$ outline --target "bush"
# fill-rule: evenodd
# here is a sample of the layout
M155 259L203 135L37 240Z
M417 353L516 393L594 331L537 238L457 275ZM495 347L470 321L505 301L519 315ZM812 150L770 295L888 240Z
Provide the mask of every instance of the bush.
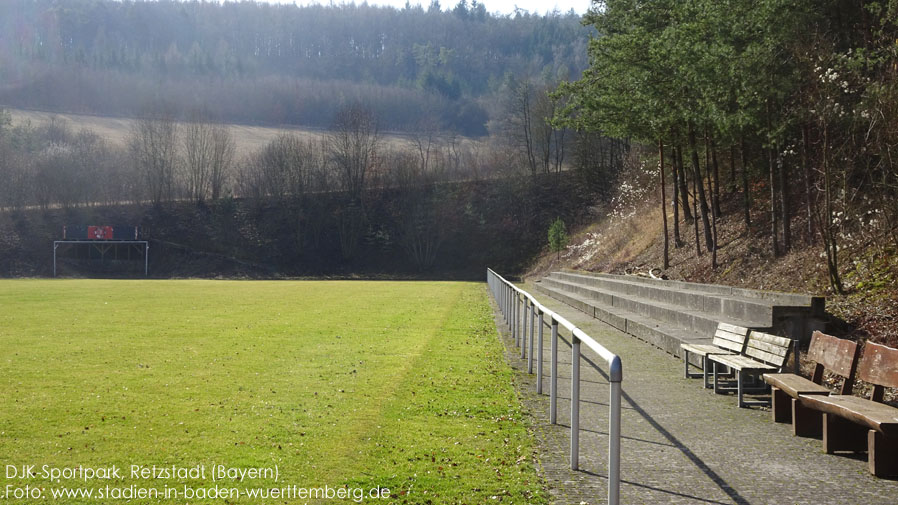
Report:
M568 235L567 235L564 222L560 218L556 218L550 226L548 230L548 238L550 250L557 253L559 257L561 252L567 246L568 242Z

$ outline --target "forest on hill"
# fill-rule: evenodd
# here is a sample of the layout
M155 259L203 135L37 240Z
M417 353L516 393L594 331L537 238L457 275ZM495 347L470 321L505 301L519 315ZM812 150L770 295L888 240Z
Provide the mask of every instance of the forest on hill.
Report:
M166 101L175 111L202 108L220 121L329 127L337 110L347 102L364 102L382 118L383 129L411 130L426 119L463 135L484 135L492 113L490 104L519 79L552 86L559 79L576 78L587 65L586 46L591 29L581 25L581 17L573 12L538 15L520 11L506 16L488 13L483 4L464 0L444 8L435 0L426 8L411 5L402 9L356 4L300 6L259 2L67 0L10 0L0 3L0 104L12 107L119 116L143 116L148 105Z
M647 3L639 0L606 0L595 4L584 20L599 33L589 44L590 65L582 79L563 84L558 93L569 100L557 118L558 123L632 140L650 148L656 154L642 157L652 175L648 180L635 172L628 184L630 192L660 187L659 199L664 234L663 267L669 266L669 247L693 247L696 255L706 254L713 269L719 268L717 222L726 207L720 202L738 200L745 235L756 234L755 247L764 247L775 261L796 248L815 247L823 261L830 290L840 294L858 287L844 280L844 273L896 256L898 243L898 1L798 0L664 0Z

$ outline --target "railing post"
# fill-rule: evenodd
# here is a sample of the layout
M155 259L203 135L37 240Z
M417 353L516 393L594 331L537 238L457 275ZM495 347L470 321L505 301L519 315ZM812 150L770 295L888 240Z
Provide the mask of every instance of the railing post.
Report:
M508 325L508 320L510 319L508 316L508 287L503 283L499 285L499 288L502 292L502 315L505 316L505 324Z
M550 424L557 424L557 401L558 379L558 322L552 317L551 324L550 376Z
M572 335L572 342L571 386L571 435L570 462L571 470L578 470L579 466L579 420L580 378L580 340L576 335Z
M509 331L511 331L512 325L511 302L511 289L507 284L503 284L505 295L506 321Z
M517 294L512 291L511 298L512 305L511 308L511 331L512 337L517 346Z
M609 451L608 476L609 480L608 489L608 501L609 505L619 505L620 501L620 449L621 435L620 431L621 425L621 383L619 380L610 382L609 421Z
M528 373L533 374L534 350L535 338L534 333L534 329L536 306L537 305L533 304L530 312L529 325L529 344L528 367Z
M543 391L542 383L543 373L543 341L544 319L544 315L541 309L538 314L538 341L537 346L538 350L537 363L537 393L542 395Z
M523 302L524 306L522 322L521 356L521 360L526 358L527 344L527 340L528 316L530 305L528 299L524 298Z
M508 286L503 283L501 286L503 292L503 296L504 312L505 317L506 325L508 325L510 330L509 295Z

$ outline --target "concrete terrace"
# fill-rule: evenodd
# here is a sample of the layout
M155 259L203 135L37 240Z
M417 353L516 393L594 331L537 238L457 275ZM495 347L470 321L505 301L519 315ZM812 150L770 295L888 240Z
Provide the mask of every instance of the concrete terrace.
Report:
M790 425L773 423L767 408L738 409L733 395L717 395L700 387L700 379L683 379L682 362L671 355L536 290L533 284L519 286L533 294L546 306L564 316L622 358L624 369L621 458L621 503L634 504L672 503L707 504L852 504L898 504L898 481L878 479L868 473L864 457L823 454L821 440L792 437ZM539 452L541 471L548 482L553 504L605 504L607 493L608 384L604 375L585 362L581 367L581 471L569 470L570 382L570 336L563 330L560 345L558 425L548 424L549 396L535 394L536 375L526 374L526 365L497 312L497 326L507 350L507 359L516 370L515 381L532 422ZM549 333L545 331L543 360L548 375ZM596 364L603 362L584 346L584 358ZM548 377L544 377L544 391L548 393Z

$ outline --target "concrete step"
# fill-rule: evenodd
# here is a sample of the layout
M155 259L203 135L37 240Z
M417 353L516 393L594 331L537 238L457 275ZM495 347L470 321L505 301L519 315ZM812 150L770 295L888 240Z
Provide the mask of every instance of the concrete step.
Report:
M585 295L571 292L552 286L545 280L535 284L536 290L565 303L624 332L634 336L650 344L660 348L678 357L683 357L680 348L681 343L706 344L711 342L713 333L702 333L669 324L662 323L637 313L618 307L609 306L595 299ZM693 355L695 365L700 366L699 359Z
M766 311L756 308L749 319L718 312L712 313L693 308L693 305L668 303L634 294L591 286L564 280L555 275L542 279L538 284L581 297L583 302L604 310L613 309L624 311L634 316L634 320L643 320L689 332L694 332L700 335L713 336L719 322L757 329L770 329L773 323L772 312L768 306ZM588 308L582 310L588 313Z
M673 306L710 314L714 317L729 317L767 327L772 326L775 321L791 317L823 317L823 299L804 295L774 294L768 297L756 296L745 296L745 292L755 292L751 290L739 290L735 294L732 287L700 284L693 286L689 283L674 281L661 281L631 276L618 276L607 274L586 274L567 272L553 272L548 277L603 290L610 293L639 298L651 303L658 302ZM805 303L794 305L785 305L788 301Z
M652 287L672 288L678 291L711 295L717 295L772 305L795 308L802 307L809 309L816 315L822 315L825 309L825 297L802 294L750 289L727 286L657 279L630 275L621 275L602 273L592 273L578 272L573 274L583 277L591 277ZM571 272L556 272L560 273L573 273Z

